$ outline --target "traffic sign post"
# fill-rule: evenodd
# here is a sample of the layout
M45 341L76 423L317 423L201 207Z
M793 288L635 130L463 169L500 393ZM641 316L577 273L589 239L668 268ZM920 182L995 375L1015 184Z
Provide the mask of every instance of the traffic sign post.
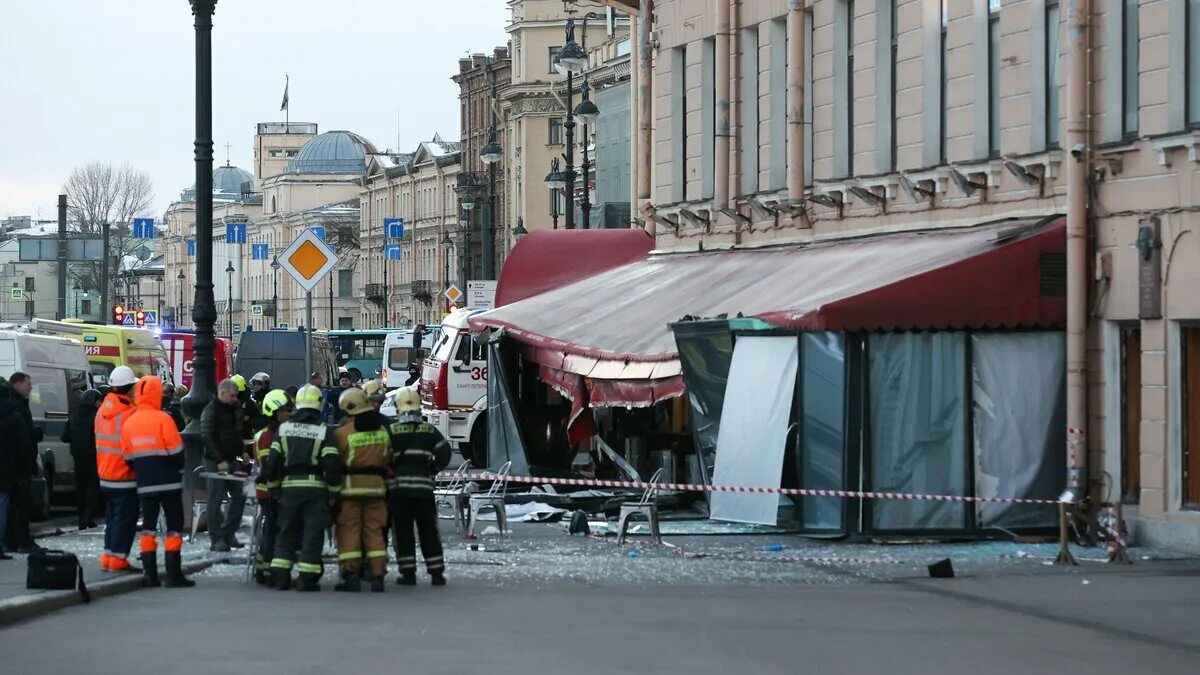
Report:
M159 325L158 309L144 309L142 311L143 315L143 319L142 323L147 326L155 326Z
M303 231L279 256L279 264L306 291L305 348L305 374L311 373L311 335L313 322L312 313L312 292L315 287L336 265L338 261L335 252L324 242L324 227L314 227Z
M11 298L14 300L21 300L23 297L23 290L18 287L13 287L11 290Z
M456 285L452 284L444 291L444 296L451 304L458 305L463 296L463 292Z
M484 309L490 309L494 308L497 283L495 280L469 280L467 284L467 291L466 306L473 308Z

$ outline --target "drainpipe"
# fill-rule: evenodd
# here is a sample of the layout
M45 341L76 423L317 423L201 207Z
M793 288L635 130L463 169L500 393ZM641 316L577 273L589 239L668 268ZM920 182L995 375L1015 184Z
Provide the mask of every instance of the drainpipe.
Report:
M1067 459L1067 491L1063 496L1064 500L1077 501L1087 494L1088 445L1086 432L1088 423L1087 388L1088 254L1087 173L1089 152L1085 151L1085 157L1068 159L1065 175L1067 184L1066 248L1068 284L1067 311L1067 416L1068 436ZM1089 0L1070 0L1068 18L1067 124L1066 147L1074 148L1080 145L1090 151L1088 127L1088 72Z
M730 156L730 51L731 2L735 0L714 0L716 5L717 26L715 40L715 123L714 200L712 218L714 222L721 212L729 208Z
M638 213L639 157L640 117L639 119L640 105L639 91L641 78L640 68L634 66L631 70L631 130L635 130L631 135L630 149L631 153L630 190L631 197L630 210L631 216L636 217ZM630 16L631 65L640 64L641 60L642 47L638 37L640 33L639 20L637 16Z
M652 61L653 45L651 45L654 4L653 0L643 0L640 4L640 15L638 19L638 41L640 47L638 69L639 74L638 89L638 145L639 153L637 157L638 171L638 185L637 196L639 203L638 211L644 221L645 231L652 237L656 235L656 224L653 218L654 210L651 200L652 98Z
M786 27L789 50L787 68L788 91L787 110L787 169L786 174L788 203L794 206L802 204L804 197L804 113L804 55L806 50L804 24L804 0L788 0ZM804 213L800 208L792 218L795 225L803 225Z

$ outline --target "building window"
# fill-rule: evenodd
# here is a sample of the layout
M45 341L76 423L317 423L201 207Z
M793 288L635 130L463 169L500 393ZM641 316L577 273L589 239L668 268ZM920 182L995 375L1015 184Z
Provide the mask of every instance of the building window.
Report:
M548 72L552 74L558 74L558 71L556 67L556 63L558 59L559 54L562 50L562 46L551 46L548 51L549 59L549 67Z
M939 158L941 163L946 163L948 155L948 129L947 120L949 112L948 107L948 92L949 88L948 75L948 47L947 38L949 18L948 0L941 0L940 21L939 63L940 70L939 79L940 86L939 95L939 107L940 113L939 128Z
M686 118L688 111L686 64L686 46L673 48L671 69L672 91L677 92L672 102L671 136L672 140L672 156L676 158L674 163L676 172L672 182L672 201L681 202L686 200L687 170L687 131Z
M769 110L768 114L770 137L768 144L770 157L770 189L779 190L786 187L787 137L786 125L787 113L787 79L788 47L786 20L775 20L770 25L770 59ZM811 122L811 108L808 108L805 120ZM803 125L806 131L811 132L812 123ZM806 94L805 98L806 104L811 103L811 96ZM806 86L805 91L810 92L812 87ZM806 153L810 146L806 145Z
M702 42L701 63L701 125L702 129L701 162L701 193L703 198L713 198L715 185L714 177L715 169L715 116L716 98L715 87L716 75L715 38L707 38Z
M1138 131L1140 94L1139 87L1139 0L1123 0L1122 51L1122 109L1123 113L1122 124L1122 137L1136 137Z
M1060 50L1060 6L1057 0L1053 0L1046 5L1046 42L1045 40L1047 72L1045 79L1046 114L1045 121L1046 126L1045 135L1047 147L1059 147L1060 111L1060 93L1062 81Z
M353 317L338 317L338 330L354 330Z
M1187 64L1185 70L1185 77L1187 92L1187 118L1189 125L1194 126L1200 125L1200 0L1188 0L1187 11L1187 21L1185 41L1187 52Z
M1000 117L1001 103L1001 85L1000 20L1001 0L989 0L988 33L988 143L989 155L994 157L999 155L1001 150L1001 121Z
M35 314L35 302L32 300L25 300L25 313L26 317L32 319Z
M28 292L33 292L36 290L35 283L35 277L25 277L25 283L24 290Z
M897 88L896 84L898 49L898 34L896 17L898 0L891 0L885 4L880 2L881 9L879 13L880 24L878 28L880 35L889 35L889 41L881 41L876 45L880 48L877 53L885 57L887 65L886 69L879 72L888 79L879 89L886 89L887 94L879 99L883 105L879 106L877 119L886 121L879 124L879 129L886 135L886 139L878 144L881 150L886 149L886 154L879 157L879 171L884 172L896 171L897 165L898 150L896 112Z
M338 297L343 298L347 298L354 297L354 286L353 269L340 269L338 272Z
M92 311L92 299L82 299L80 303L81 307L81 313L83 316L87 316L91 315Z
M1135 327L1122 328L1121 337L1121 424L1122 428L1121 449L1121 473L1120 498L1126 503L1138 503L1140 495L1140 424L1142 412L1141 399L1142 384L1141 371L1141 340L1140 329Z
M852 175L854 151L853 143L854 129L853 108L854 96L853 77L854 69L853 52L853 28L854 6L853 0L839 0L834 6L834 103L833 107L834 121L834 148L833 174L836 178Z
M558 118L549 119L548 141L550 145L564 145L564 125L562 120Z
M752 194L758 191L759 167L759 52L758 26L751 26L740 31L742 59L741 63L742 71L740 75L741 85L741 130L740 135L742 163L742 183L740 187L742 194Z

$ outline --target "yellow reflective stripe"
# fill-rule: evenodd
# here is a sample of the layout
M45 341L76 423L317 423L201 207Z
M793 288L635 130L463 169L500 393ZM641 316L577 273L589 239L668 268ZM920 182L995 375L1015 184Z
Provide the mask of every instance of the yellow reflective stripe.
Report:
M388 554L386 550L371 550L367 552L367 559L382 558L386 558Z
M338 560L341 561L361 559L362 555L361 551L349 551L351 552L339 553Z
M374 445L386 445L390 439L386 431L379 430L374 431L356 432L349 435L348 442L352 449L357 446Z
M297 568L300 573L310 573L321 574L323 570L322 564L317 564L301 562L297 564Z
M270 567L277 569L283 569L290 570L293 565L292 561L287 559L281 558L275 558L271 560Z

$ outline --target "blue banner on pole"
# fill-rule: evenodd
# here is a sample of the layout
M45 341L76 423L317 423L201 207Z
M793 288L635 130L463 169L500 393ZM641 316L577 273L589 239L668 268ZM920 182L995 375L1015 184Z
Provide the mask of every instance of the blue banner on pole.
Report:
M310 228L313 233L316 236L324 243L328 243L326 239L326 228L323 226L314 226Z
M385 260L401 260L401 248L399 244L389 244L385 246Z
M384 218L385 237L393 239L399 239L404 237L404 218Z
M228 223L226 226L226 243L237 244L246 244L247 223Z
M269 259L269 248L268 244L252 244L252 260L265 260Z
M187 242L187 256L192 257L196 256L196 241L193 239L189 239Z
M153 218L135 218L133 225L133 234L134 238L154 238Z

